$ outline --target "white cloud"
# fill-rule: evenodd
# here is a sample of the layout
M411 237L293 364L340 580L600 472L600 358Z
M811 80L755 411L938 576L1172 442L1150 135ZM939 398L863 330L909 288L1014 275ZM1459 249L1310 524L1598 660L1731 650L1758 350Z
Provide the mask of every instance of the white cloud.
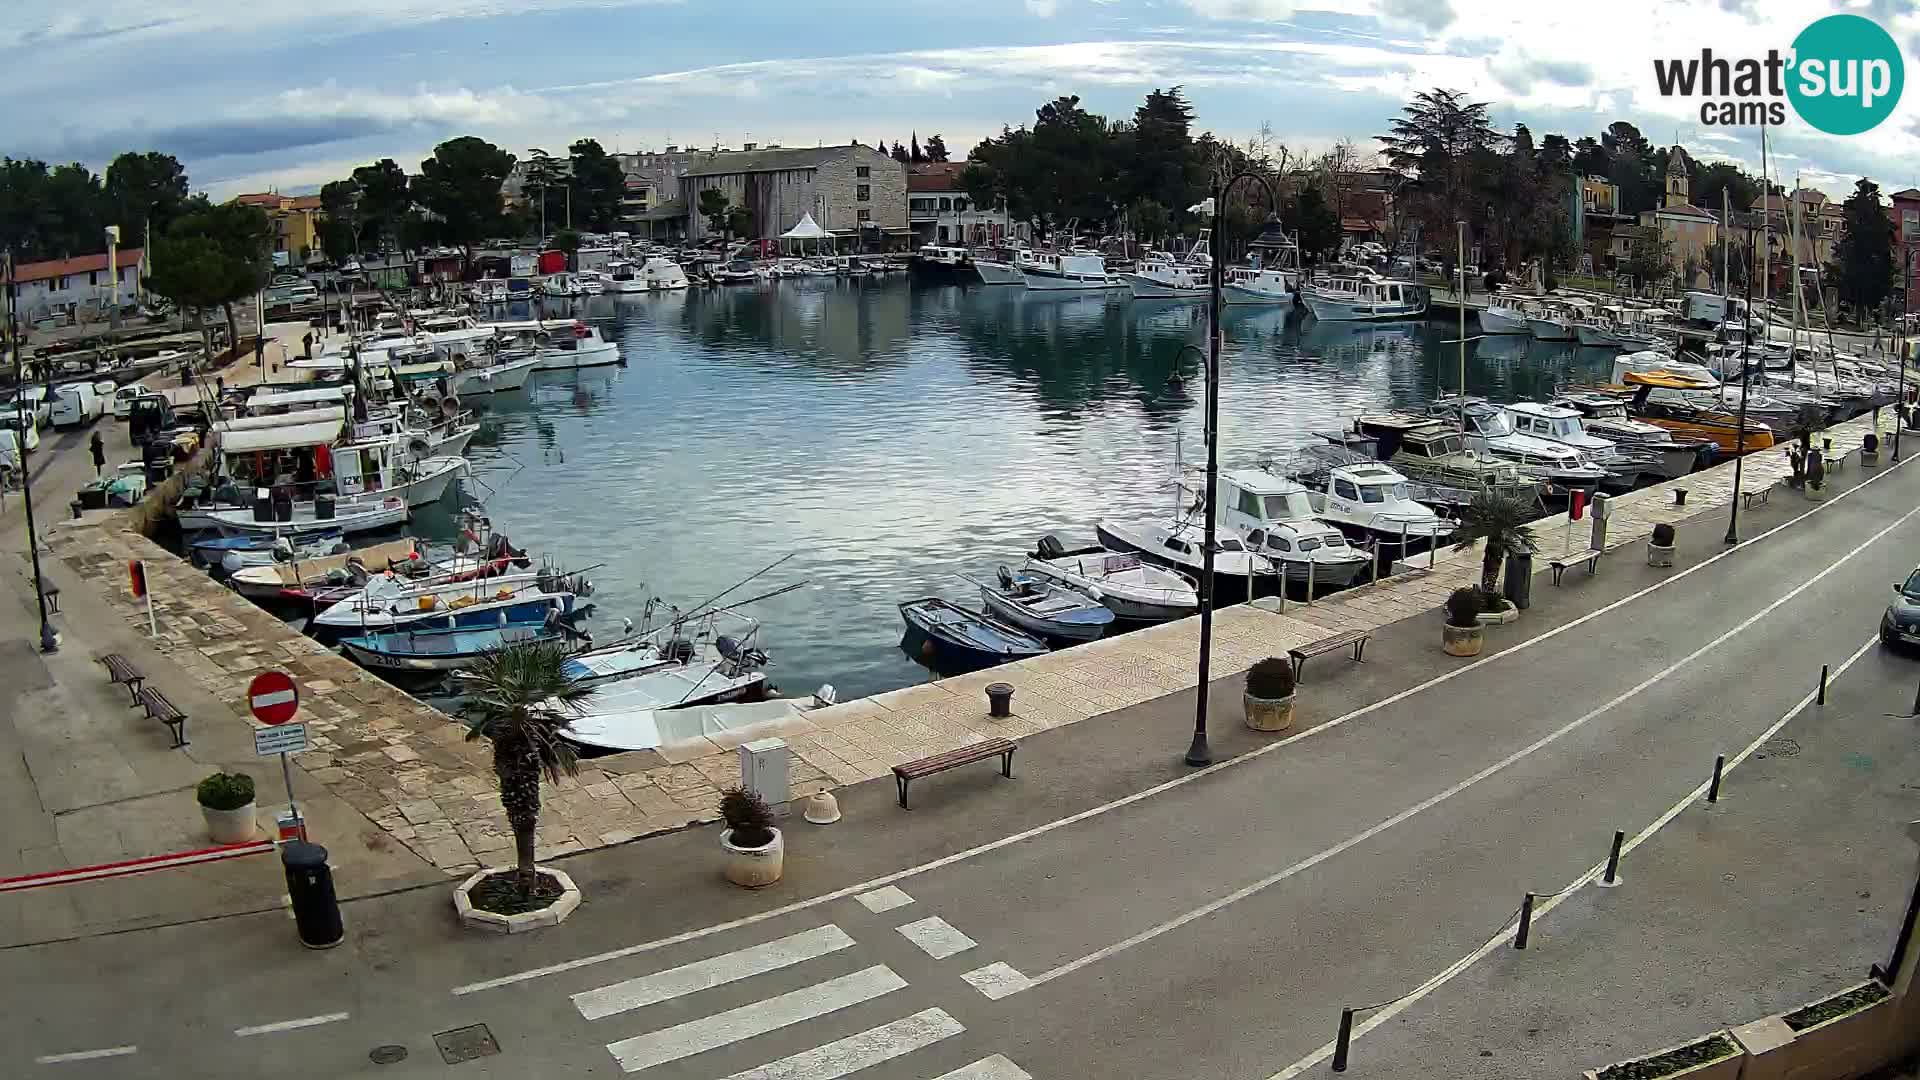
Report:
M1024 0L1024 6L1029 13L1042 18L1051 18L1057 14L1059 6L1058 0Z
M1184 6L1203 18L1219 20L1269 21L1283 21L1293 17L1297 6L1293 0L1180 0Z

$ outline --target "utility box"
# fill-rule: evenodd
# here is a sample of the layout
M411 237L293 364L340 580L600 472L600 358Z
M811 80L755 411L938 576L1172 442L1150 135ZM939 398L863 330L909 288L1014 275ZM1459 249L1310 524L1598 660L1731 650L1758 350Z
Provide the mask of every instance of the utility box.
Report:
M1604 550L1606 546L1607 531L1611 512L1611 498L1605 494L1595 493L1591 509L1592 522L1590 547L1594 550Z
M771 807L778 808L789 801L788 760L789 749L784 740L774 737L745 743L739 749L740 771L740 787L759 795Z

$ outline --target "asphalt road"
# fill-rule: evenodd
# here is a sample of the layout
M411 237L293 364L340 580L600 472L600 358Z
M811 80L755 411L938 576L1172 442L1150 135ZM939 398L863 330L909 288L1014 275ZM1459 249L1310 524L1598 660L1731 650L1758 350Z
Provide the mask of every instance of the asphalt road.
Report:
M443 898L349 909L353 948L311 955L288 949L284 916L242 918L0 952L0 1041L7 1075L113 1077L442 1076L433 1035L484 1022L500 1051L457 1067L467 1076L644 1074L655 1080L827 1080L857 1071L862 1080L996 1080L1098 1076L1268 1078L1309 1057L1330 1038L1339 1008L1398 997L1482 946L1527 891L1556 892L1590 873L1617 828L1636 835L1699 786L1717 753L1735 753L1769 732L1809 694L1823 662L1839 666L1872 635L1890 583L1910 571L1920 536L1920 470L1899 470L1705 566L1719 522L1688 526L1689 573L1665 578L1616 556L1596 581L1666 583L1595 604L1581 618L1472 665L1442 666L1430 621L1400 623L1377 636L1368 670L1410 655L1436 675L1275 749L1082 811L1077 821L1028 828L976 850L941 841L875 870L887 874L944 854L943 863L894 880L781 907L718 894L684 934L658 939L651 906L701 909L703 884L660 899L609 874L591 885L593 915L518 942L478 941L449 928ZM638 858L677 858L712 842L701 831L637 845ZM1847 803L1808 807L1810 833L1845 832ZM866 789L848 803L879 821L886 794ZM408 1048L404 1062L374 1065L368 1051L390 1043ZM1338 683L1351 671L1321 660L1307 678ZM1655 986L1663 975L1657 954L1640 978ZM932 803L914 813L913 830L941 813ZM1097 741L1098 719L1067 733Z

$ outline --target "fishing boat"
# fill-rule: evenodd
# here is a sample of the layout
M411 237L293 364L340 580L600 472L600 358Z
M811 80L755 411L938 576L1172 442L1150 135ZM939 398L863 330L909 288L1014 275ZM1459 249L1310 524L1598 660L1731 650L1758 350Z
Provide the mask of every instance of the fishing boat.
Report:
M1362 414L1354 420L1351 432L1317 433L1330 442L1387 463L1417 485L1447 491L1439 501L1452 505L1466 505L1477 491L1488 489L1531 502L1540 502L1547 474L1468 447L1466 436L1442 418L1393 411ZM1416 494L1423 501L1435 501Z
M1316 518L1305 487L1295 481L1257 470L1232 470L1219 474L1217 510L1220 526L1239 536L1246 546L1278 566L1287 580L1308 585L1314 590L1345 588L1366 570L1373 558L1364 550L1349 545L1342 531Z
M992 251L988 256L976 251L972 257L972 268L983 285L1015 285L1024 287L1026 282L1022 265L1031 257L1031 251L1023 246Z
M299 537L336 530L343 534L372 531L398 526L409 520L411 512L404 498L389 496L376 501L336 504L324 497L316 502L275 504L270 500L263 500L253 508L202 511L199 515L205 526L227 535L258 535Z
M1425 313L1428 301L1426 289L1412 282L1374 277L1338 279L1302 287L1302 299L1315 318L1322 321L1380 321L1417 318Z
M1476 450L1541 472L1556 489L1583 490L1590 494L1611 475L1606 468L1589 460L1581 451L1559 442L1519 433L1508 415L1482 398L1472 397L1462 400L1456 395L1448 395L1433 401L1428 414L1463 424L1469 446Z
M1194 581L1178 573L1144 561L1136 555L1117 552L1096 546L1068 550L1054 535L1043 536L1022 570L1059 583L1107 606L1118 618L1138 622L1163 622L1196 614L1199 606L1197 587Z
M1209 272L1207 266L1182 262L1163 252L1152 252L1140 261L1134 270L1120 275L1135 300L1206 300L1210 295Z
M639 709L610 713L595 713L571 718L568 726L559 732L562 738L591 752L618 752L653 749L720 735L726 736L728 745L753 741L759 738L791 734L793 722L814 709L833 703L831 685L822 687L812 699L770 698L764 700L681 706L669 709Z
M550 608L547 617L537 621L506 621L503 613L500 625L407 630L343 637L338 642L349 658L367 668L385 673L437 677L470 667L489 652L522 645L581 640L591 643L591 636L565 625Z
M480 362L456 363L454 372L449 378L449 388L457 395L509 392L523 388L532 372L540 367L542 362L537 354L530 352L517 353L509 351L495 353Z
M222 575L229 576L244 569L318 558L350 552L351 548L338 533L329 532L301 538L297 544L287 536L275 537L270 545L264 548L252 547L226 551L220 558L218 566Z
M309 590L347 584L358 574L362 585L374 574L392 571L405 577L422 573L428 564L420 556L416 540L403 538L332 555L246 567L229 575L228 584L244 597L257 602L305 602L310 599Z
M1531 331L1528 321L1532 308L1532 301L1528 298L1509 293L1497 293L1489 298L1486 308L1478 313L1478 321L1483 335L1530 335Z
M562 370L616 364L621 361L617 345L604 339L597 328L582 321L552 321L530 320L494 324L502 339L501 348L529 350L540 358L537 370Z
M1586 301L1549 298L1540 301L1537 309L1528 316L1529 331L1535 340L1546 341L1577 341L1576 323L1588 317L1591 306Z
M1234 306L1251 305L1289 307L1293 304L1299 287L1298 273L1275 268L1256 269L1248 267L1228 267L1225 272L1222 294L1225 304Z
M446 581L431 579L421 583L385 573L371 578L363 588L328 607L309 622L308 632L325 642L349 635L413 628L424 629L495 625L502 621L533 621L545 619L547 610L556 607L565 618L584 618L591 606L578 603L592 592L592 584L578 575L560 575L546 569L535 573L509 573L487 578Z
M936 596L898 604L906 629L901 648L941 673L958 673L1047 653L1049 647L1040 639L982 614L966 610Z
M1044 251L1034 251L1019 265L1027 289L1037 291L1099 291L1127 287L1127 283L1107 271L1103 257L1093 252L1073 251L1064 254Z
M1098 639L1114 619L1114 613L1103 605L1080 593L1036 575L1015 572L1003 565L998 568L995 584L975 582L980 588L982 600L989 612L1009 624L1048 640L1082 642Z
M1768 423L1750 417L1742 429L1737 412L1729 410L1715 392L1696 380L1670 373L1629 371L1622 374L1622 382L1631 392L1627 407L1632 416L1686 438L1710 440L1723 453L1750 452L1769 448L1775 444L1775 433Z

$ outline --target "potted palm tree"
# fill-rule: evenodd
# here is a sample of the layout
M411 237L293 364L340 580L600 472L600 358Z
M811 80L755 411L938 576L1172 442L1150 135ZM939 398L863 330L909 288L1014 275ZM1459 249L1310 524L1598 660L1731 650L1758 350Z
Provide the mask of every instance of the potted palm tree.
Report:
M1652 567L1671 567L1674 563L1675 532L1672 525L1664 522L1655 525L1647 544L1647 564Z
M1506 556L1511 553L1532 553L1538 546L1527 524L1534 515L1534 504L1509 492L1489 487L1478 491L1464 509L1452 538L1455 549L1464 549L1484 539L1481 581L1478 596L1484 606L1482 613L1498 616L1487 621L1504 622L1517 617L1518 609L1499 595L1498 577Z
M1295 681L1291 659L1269 656L1255 663L1246 675L1243 699L1245 723L1250 729L1269 732L1283 731L1292 725L1295 690Z
M482 869L460 887L455 904L469 921L509 931L526 927L511 918L533 916L532 926L558 922L579 903L579 892L567 875L555 869L535 867L536 831L541 805L541 780L555 783L578 772L575 750L560 736L596 690L578 685L563 669L570 650L562 643L544 641L491 650L458 679L468 699L458 712L467 725L468 741L488 740L503 809L514 836L516 864L511 870ZM482 917L469 917L469 908L509 920L504 927Z
M1468 586L1453 590L1446 604L1446 615L1443 627L1443 651L1452 656L1475 656L1481 651L1484 639L1484 630L1478 618L1484 609L1479 588Z
M242 773L215 772L201 781L196 788L196 798L201 808L210 838L217 844L247 843L255 838L256 822L255 783L251 777Z
M760 794L736 786L723 792L720 810L727 826L721 837L721 845L727 856L724 871L728 880L743 887L758 888L778 882L783 872L784 850L782 832L772 825L772 812Z

